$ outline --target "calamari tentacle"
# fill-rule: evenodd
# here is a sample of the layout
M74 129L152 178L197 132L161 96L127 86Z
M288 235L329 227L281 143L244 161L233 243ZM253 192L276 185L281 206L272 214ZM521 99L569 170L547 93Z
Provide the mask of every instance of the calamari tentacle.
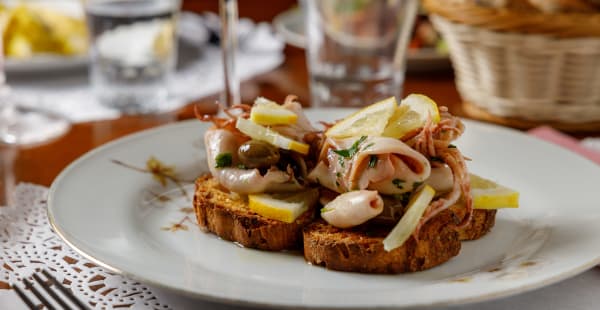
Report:
M420 228L429 220L456 203L462 196L465 201L466 215L457 226L458 228L462 228L469 224L471 220L473 211L472 204L472 199L470 191L470 180L465 161L461 153L455 149L446 149L439 155L450 168L454 176L454 182L452 190L446 195L432 203L428 207L414 233L415 238L418 238Z

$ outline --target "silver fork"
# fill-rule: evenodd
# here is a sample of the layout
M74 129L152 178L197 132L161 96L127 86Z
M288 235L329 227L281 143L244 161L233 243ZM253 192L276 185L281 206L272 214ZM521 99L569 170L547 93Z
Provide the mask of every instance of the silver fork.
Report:
M47 280L43 280L37 273L32 274L33 278L38 285L36 285L25 278L22 280L25 286L25 290L18 285L14 284L11 285L15 290L17 294L26 305L31 309L40 309L39 305L31 298L30 298L26 292L27 289L33 294L46 309L51 310L58 309L54 306L57 304L60 305L61 309L90 309L85 304L75 297L71 290L64 287L57 279L44 269L40 272L45 276ZM41 287L47 294L42 293L37 286ZM55 302L54 303L50 302L48 297Z

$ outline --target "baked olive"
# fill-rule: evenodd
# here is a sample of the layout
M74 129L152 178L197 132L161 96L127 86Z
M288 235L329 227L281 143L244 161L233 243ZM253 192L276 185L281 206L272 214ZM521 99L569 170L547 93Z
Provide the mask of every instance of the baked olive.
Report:
M278 148L268 143L261 141L255 140L251 140L242 144L238 149L238 156L241 162L245 167L250 168L268 168L272 166L277 164L280 159L280 154Z

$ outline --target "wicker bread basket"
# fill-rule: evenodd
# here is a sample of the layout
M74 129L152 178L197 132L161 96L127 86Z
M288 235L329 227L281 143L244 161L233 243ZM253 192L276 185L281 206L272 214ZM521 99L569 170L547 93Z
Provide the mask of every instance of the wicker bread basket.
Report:
M457 87L464 100L495 116L520 119L527 121L570 124L585 123L594 124L592 129L600 129L600 13L548 13L482 7L470 1L425 0L424 4L432 15L431 20L447 41L456 76Z

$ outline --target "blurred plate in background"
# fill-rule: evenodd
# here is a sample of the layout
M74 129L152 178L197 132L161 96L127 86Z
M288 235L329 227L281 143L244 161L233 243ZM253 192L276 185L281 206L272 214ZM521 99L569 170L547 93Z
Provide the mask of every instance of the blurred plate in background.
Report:
M5 69L8 73L32 72L71 69L82 67L87 64L87 37L83 9L79 0L44 0L24 1L8 0L1 3L0 10L0 15L6 23L3 34L4 52L6 56Z
M8 73L23 73L40 72L77 69L85 67L88 63L88 59L87 55L65 56L47 54L45 55L38 55L25 59L6 59L5 64L5 71Z

